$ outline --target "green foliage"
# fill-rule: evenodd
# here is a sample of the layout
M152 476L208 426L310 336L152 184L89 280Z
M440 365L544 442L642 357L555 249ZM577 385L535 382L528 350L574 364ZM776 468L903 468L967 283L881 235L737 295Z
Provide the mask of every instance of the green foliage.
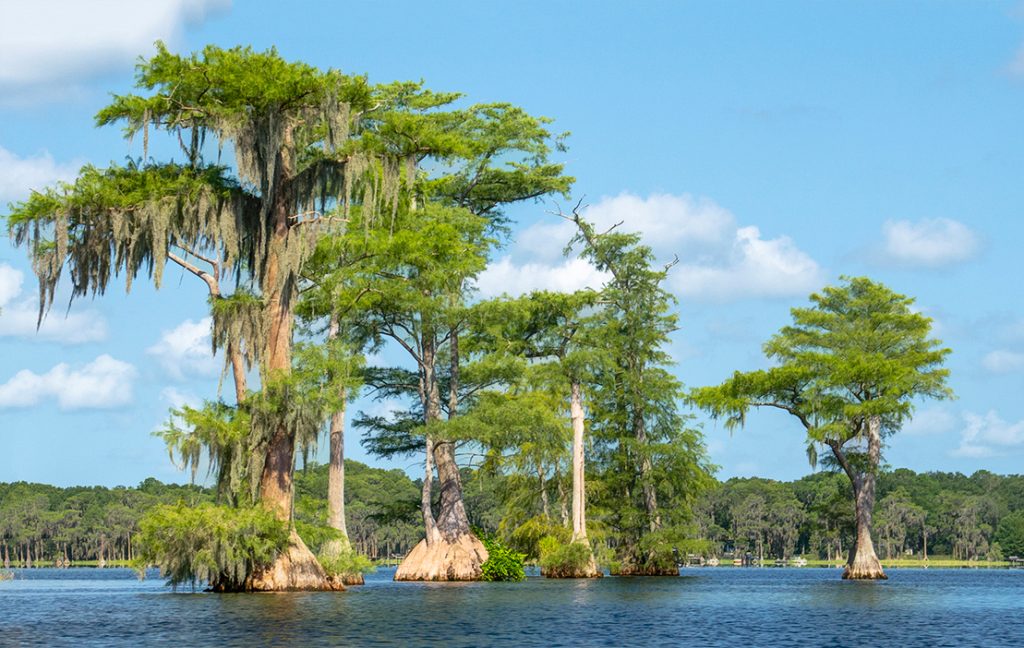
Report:
M422 537L418 486L401 470L372 468L357 461L345 460L345 505L347 529L350 544L357 553L377 558L408 553ZM329 541L338 537L338 532L327 527L328 465L309 465L296 474L295 490L296 494L295 510L296 526L300 534L314 553L321 553Z
M600 291L587 339L603 350L598 354L590 354L588 397L595 478L589 480L595 494L589 499L607 527L614 530L613 544L627 567L660 569L675 543L685 542L695 498L712 484L713 465L709 463L701 434L678 409L683 395L681 382L669 371L673 361L666 350L678 323L674 298L664 285L673 263L659 267L650 247L640 244L640 235L612 230L601 233L574 211L570 218L578 231L569 246L580 246L582 256L611 277Z
M307 546L317 557L319 563L329 575L339 577L348 574L370 573L376 569L373 562L367 557L353 550L348 538L338 530L327 526L296 520L295 525L297 531Z
M348 575L372 573L376 568L370 559L348 548L335 551L322 552L317 554L318 561L330 576L341 577Z
M480 529L475 529L474 533L478 536L488 551L489 557L482 565L482 580L491 582L496 581L503 581L518 582L526 579L524 566L525 554L519 553L505 545L492 535L486 534Z
M720 386L697 389L691 393L692 400L716 417L726 417L728 426L742 425L750 407L774 407L795 415L806 429L812 465L816 459L818 443L830 448L840 462L848 460L855 471L877 471L878 463L854 447L844 454L840 452L849 442L863 440L870 418L880 418L882 437L893 434L912 413L915 398L947 398L953 395L946 383L950 371L941 366L950 352L931 336L931 319L913 310L913 300L866 278L846 278L843 285L825 288L820 294L811 294L812 307L791 309L794 324L784 327L764 345L765 354L778 364L770 369L736 374Z
M206 584L215 590L232 591L243 589L248 578L259 568L270 564L288 546L289 530L287 524L276 519L272 513L261 508L239 508L206 504L193 507L180 504L156 506L140 520L136 541L137 555L135 562L141 574L147 565L156 564L172 586Z
M571 536L570 530L562 525L555 524L548 518L541 514L531 517L521 524L506 533L510 545L515 549L522 552L529 560L541 560L544 554L544 541L553 541L560 544L566 544ZM510 510L502 520L502 531L509 521L515 519L518 511ZM515 504L511 503L505 507L511 509L515 509Z
M591 548L588 543L580 542L572 542L566 543L553 536L546 536L539 542L540 558L539 562L543 572L547 574L576 573L583 571L588 565L593 556Z
M165 442L172 462L180 469L189 469L194 483L205 452L208 471L216 476L217 492L219 497L230 503L252 503L259 473L251 464L253 459L248 446L251 429L251 420L247 410L217 401L207 401L200 409L185 405L172 411L165 427L152 433Z
M996 538L998 543L1004 555L1011 556L1024 557L1024 510L1018 510L1004 517L999 523Z

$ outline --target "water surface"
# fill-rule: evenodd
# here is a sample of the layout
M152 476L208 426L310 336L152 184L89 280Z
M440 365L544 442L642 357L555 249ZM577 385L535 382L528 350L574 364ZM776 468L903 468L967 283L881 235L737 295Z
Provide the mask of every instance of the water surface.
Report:
M130 569L17 570L14 581L0 582L0 646L128 646L153 645L210 646L625 646L629 645L862 646L1024 646L1024 570L891 570L885 582L842 582L836 569L690 568L679 578L608 578L584 581L563 581L532 578L521 584L420 584L392 582L393 568L369 576L366 585L341 593L296 593L241 595L171 592L158 577L139 581Z

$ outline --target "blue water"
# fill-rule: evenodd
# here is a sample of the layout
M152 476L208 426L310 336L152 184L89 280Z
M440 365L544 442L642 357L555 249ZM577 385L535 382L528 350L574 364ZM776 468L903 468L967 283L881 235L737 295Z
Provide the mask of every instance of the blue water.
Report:
M140 581L127 569L20 570L13 581L0 581L0 646L128 646L151 645L206 646L654 646L1024 646L1024 570L891 570L886 582L842 582L836 569L693 568L678 578L607 578L583 582L531 578L521 584L417 584L392 582L393 569L370 575L366 585L341 593L301 593L242 595L171 592L158 577Z

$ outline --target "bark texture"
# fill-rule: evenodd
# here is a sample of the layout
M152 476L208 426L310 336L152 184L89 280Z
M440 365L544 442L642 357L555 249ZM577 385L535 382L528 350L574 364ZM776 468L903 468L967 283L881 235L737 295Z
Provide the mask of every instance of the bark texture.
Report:
M253 574L246 583L245 590L252 591L343 591L345 588L342 582L330 578L293 528L289 542L289 547L268 567Z
M277 185L281 188L275 194L273 209L273 229L269 243L270 248L261 285L268 289L265 295L265 315L268 334L263 354L267 376L289 373L291 368L292 334L294 315L291 309L292 287L289 277L281 277L287 267L284 258L289 230L290 207L294 201L290 180L293 163L286 145L279 154ZM289 547L279 555L273 564L250 577L251 591L317 590L343 590L344 586L329 577L293 527ZM282 520L291 524L292 512L295 439L284 425L279 425L269 441L260 482L260 502ZM291 132L285 136L290 144Z
M875 501L875 471L880 461L881 447L881 419L877 416L871 416L866 423L869 469L863 472L856 472L844 458L840 462L851 478L855 501L856 533L855 541L851 547L842 579L859 580L870 580L887 579L875 552L871 535L872 527L872 513Z
M572 453L572 543L580 543L586 546L589 557L588 562L581 567L561 567L544 570L544 576L551 578L588 578L599 577L603 575L597 568L587 536L585 506L585 473L584 442L585 426L581 385L574 381L571 385L570 412L573 432Z
M396 571L395 581L458 581L479 580L482 575L482 564L488 559L488 553L482 542L472 534L464 507L461 477L456 461L454 442L433 440L427 435L426 470L422 494L421 507L427 535L407 556ZM421 393L427 425L441 419L440 393L434 371L435 351L432 341L428 339L424 344L421 366ZM458 353L457 338L453 338L452 384L449 396L449 418L454 417L457 407ZM440 504L437 516L433 515L430 484L433 478L432 464L436 468L440 493Z

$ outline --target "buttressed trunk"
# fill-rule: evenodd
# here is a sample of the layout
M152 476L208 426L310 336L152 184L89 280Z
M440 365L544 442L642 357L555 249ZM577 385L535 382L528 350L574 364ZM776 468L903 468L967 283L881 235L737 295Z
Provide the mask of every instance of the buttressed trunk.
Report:
M874 580L887 578L876 555L871 535L872 527L872 513L875 501L875 471L879 464L881 449L881 421L879 417L871 416L867 423L869 469L852 477L855 502L856 530L855 540L850 550L846 567L843 574L843 579Z
M395 574L396 581L456 581L479 580L482 574L482 565L489 553L477 537L471 533L464 505L461 478L455 458L454 443L448 441L428 440L426 481L433 478L429 471L431 459L436 467L440 492L440 509L435 521L430 509L429 492L425 482L423 512L427 535L401 563ZM423 369L423 390L425 418L428 425L441 419L440 395L433 369L434 358L432 345L424 345ZM453 417L456 400L453 396L449 401L449 415ZM453 346L453 367L457 362L457 346ZM457 373L453 373L453 382L457 379ZM453 385L453 395L458 387Z

